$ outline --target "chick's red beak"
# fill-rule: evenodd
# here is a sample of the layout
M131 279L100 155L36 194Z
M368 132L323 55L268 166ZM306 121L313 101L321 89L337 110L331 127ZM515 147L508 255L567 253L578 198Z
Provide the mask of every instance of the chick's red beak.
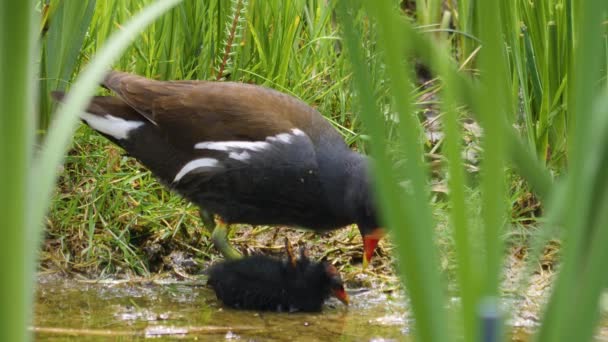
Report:
M333 293L336 298L346 305L349 305L349 299L347 294L343 287L339 288L337 288L333 290Z
M367 268L367 267L373 256L376 247L379 241L385 234L383 228L376 228L370 233L364 236L363 237L364 252L363 257L363 269Z

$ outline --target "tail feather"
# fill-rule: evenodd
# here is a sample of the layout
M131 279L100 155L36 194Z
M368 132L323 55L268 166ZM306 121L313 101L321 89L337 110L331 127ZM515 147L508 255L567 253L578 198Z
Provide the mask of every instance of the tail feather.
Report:
M135 129L147 123L147 119L140 114L119 98L114 96L94 96L86 109L86 111L79 116L84 122L92 128L106 135L115 139L127 139L130 132ZM65 93L60 91L53 91L51 94L52 98L59 102L63 101L65 97Z
M121 93L114 91L118 96L96 96L92 98L87 108L80 116L83 122L126 150L128 154L137 159L148 168L165 183L171 184L177 175L192 159L190 152L185 152L168 142L166 134L152 121L136 110L120 97ZM115 82L120 85L120 79L130 75L125 73L115 72L109 72L103 85L108 88ZM52 91L51 95L53 99L60 102L65 100L65 93L60 91ZM197 164L202 167L205 161L199 158ZM207 166L212 161L207 159Z
M111 71L107 73L102 85L116 94L124 101L130 105L134 109L150 121L154 123L153 106L153 100L166 93L166 85L150 79L138 75L117 71Z

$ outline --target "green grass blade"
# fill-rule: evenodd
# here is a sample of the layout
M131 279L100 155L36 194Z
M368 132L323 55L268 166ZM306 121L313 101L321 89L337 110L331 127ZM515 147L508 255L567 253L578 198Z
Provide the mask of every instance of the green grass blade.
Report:
M478 94L480 122L484 129L483 148L482 199L483 203L482 214L484 221L486 251L487 255L486 268L486 280L485 293L489 296L496 296L498 292L500 270L502 269L502 259L503 247L501 241L506 210L505 203L505 182L504 161L503 157L507 151L503 126L507 122L506 118L510 116L510 109L507 101L508 95L507 87L506 66L502 45L500 20L498 1L485 1L480 3L480 24L481 38L484 43L484 47L480 56L481 76L483 87Z
M586 158L587 164L584 171L592 170L593 192L588 193L591 200L587 226L583 239L588 247L586 258L587 265L577 278L579 289L584 289L584 296L579 296L576 307L571 307L573 320L571 324L576 324L577 331L571 333L571 338L585 341L593 338L599 318L601 308L599 307L600 297L607 283L608 278L605 274L605 262L608 258L608 228L608 180L606 176L608 172L608 100L602 94L598 99L599 104L595 106L592 117L594 124L592 144L587 152L592 156Z
M465 191L466 180L462 158L462 131L459 126L458 115L456 108L458 102L453 90L455 81L451 79L448 70L450 66L446 60L436 62L440 64L444 62L441 75L445 82L443 89L443 109L445 113L442 118L445 135L445 154L448 160L448 181L450 212L450 222L452 227L456 251L457 273L462 307L460 312L463 324L463 341L472 341L477 340L479 329L476 317L477 308L480 298L480 274L479 270L483 268L483 262L473 256L481 254L474 244L473 233L467 215L467 205Z
M401 57L406 48L403 44L392 45L396 42L405 40L397 37L397 19L392 11L393 7L388 1L368 7L380 28L379 42L385 50L387 67L391 70L391 82L395 106L399 113L401 134L404 140L400 145L408 155L406 178L411 180L411 192L403 190L397 183L397 176L394 172L387 151L383 116L376 106L371 87L371 79L359 45L360 40L351 18L356 11L353 6L349 10L342 0L337 6L343 26L345 41L351 59L362 112L361 116L372 138L374 162L374 172L383 216L398 245L400 272L409 292L416 321L415 333L422 341L447 341L446 330L447 320L444 308L442 288L438 272L438 266L432 238L434 229L430 212L425 172L421 160L420 131L411 110L411 98L402 95L411 93L408 74L401 64Z
M566 217L563 250L563 263L544 317L545 322L539 334L539 339L545 341L571 341L572 337L587 335L588 324L575 324L578 320L593 320L594 313L587 308L573 309L578 307L580 300L596 294L589 291L582 291L578 282L587 260L588 244L588 235L593 233L591 218L593 213L591 200L595 191L604 191L594 187L594 178L589 174L596 171L588 167L588 158L599 158L600 156L588 154L595 143L591 139L593 128L592 104L594 99L602 49L601 44L601 23L608 4L601 0L592 1L578 2L576 9L578 26L575 31L577 43L573 73L574 81L570 93L569 111L575 121L570 127L572 135L569 159L570 168L568 176L567 195L570 205Z
M467 34L475 36L477 33L477 24L476 3L480 0L464 0L462 1L457 1L458 11L457 24L460 30ZM460 55L460 62L463 62L474 51L476 43L468 39L462 38L461 37L459 46L461 50Z
M28 264L27 253L33 253L37 247L28 243L29 236L25 226L27 221L29 197L28 186L28 178L33 147L34 119L33 104L35 99L34 82L34 45L36 32L33 13L34 1L0 1L0 186L0 216L2 220L0 227L0 260L4 261L0 286L0 341L22 341L30 339L26 327L30 322L32 297L33 265Z
M538 65L537 57L536 56L533 45L532 40L530 36L530 31L527 27L523 26L521 30L522 32L524 43L524 55L526 67L531 79L533 101L539 106L543 98L543 86L541 82L541 79L537 65ZM536 111L540 110L537 106Z
M484 1L479 3L479 13L480 37L483 42L483 48L479 60L482 86L478 90L475 109L479 110L480 123L484 130L482 145L482 176L481 183L482 215L484 228L485 266L483 277L483 293L489 300L489 304L498 302L500 278L503 267L504 246L502 239L506 214L506 195L505 162L504 158L507 151L507 136L504 128L511 116L510 102L506 100L509 93L507 73L506 67L507 63L502 44L500 6L499 1ZM482 326L483 336L494 333L493 340L500 340L501 331L489 331L490 327ZM498 307L490 310L498 312Z
M80 61L79 57L82 50L82 44L89 28L96 2L95 0L81 0L79 1L56 1L51 6L57 6L50 18L50 27L44 39L44 73L41 77L42 86L40 114L41 112L40 128L45 130L51 120L48 116L51 110L50 90L65 90L75 69Z

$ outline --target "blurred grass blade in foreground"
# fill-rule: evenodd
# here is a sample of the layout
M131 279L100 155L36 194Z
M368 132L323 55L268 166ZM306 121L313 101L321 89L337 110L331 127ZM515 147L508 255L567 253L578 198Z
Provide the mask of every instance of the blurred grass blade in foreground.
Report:
M34 109L35 94L34 87L34 62L36 27L34 23L34 1L0 0L0 219L0 259L3 263L0 285L0 341L22 341L27 339L26 326L31 318L31 301L34 264L27 262L32 259L26 254L33 255L38 247L30 244L27 225L31 200L29 191L33 149L33 135L35 126Z
M359 9L346 1L339 1L338 9L344 32L344 38L354 71L354 80L361 108L361 117L372 138L372 154L374 158L374 174L384 220L397 244L399 255L399 266L404 284L407 286L416 320L414 332L423 341L447 341L446 329L447 325L442 291L443 287L439 278L436 251L433 241L433 223L429 206L425 169L421 161L420 128L412 114L410 97L403 94L410 94L409 71L403 68L401 60L406 48L401 37L397 37L397 19L392 11L393 6L387 1L377 2L367 8L379 26L379 39L385 54L385 61L391 73L391 92L395 109L399 114L400 122L399 129L402 140L400 145L408 154L406 164L407 175L396 175L386 146L383 116L376 106L371 87L370 76L359 43L361 39L352 19ZM407 190L398 184L399 176L411 181Z

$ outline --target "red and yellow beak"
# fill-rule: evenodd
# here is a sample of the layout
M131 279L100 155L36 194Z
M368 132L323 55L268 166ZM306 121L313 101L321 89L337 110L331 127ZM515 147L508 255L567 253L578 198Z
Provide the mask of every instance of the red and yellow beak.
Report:
M343 287L335 289L333 291L334 296L346 305L349 305L349 300L348 295L344 289Z
M384 230L381 228L376 228L370 233L364 236L363 237L364 252L363 255L363 269L365 270L372 258L376 247L379 241L385 234Z

